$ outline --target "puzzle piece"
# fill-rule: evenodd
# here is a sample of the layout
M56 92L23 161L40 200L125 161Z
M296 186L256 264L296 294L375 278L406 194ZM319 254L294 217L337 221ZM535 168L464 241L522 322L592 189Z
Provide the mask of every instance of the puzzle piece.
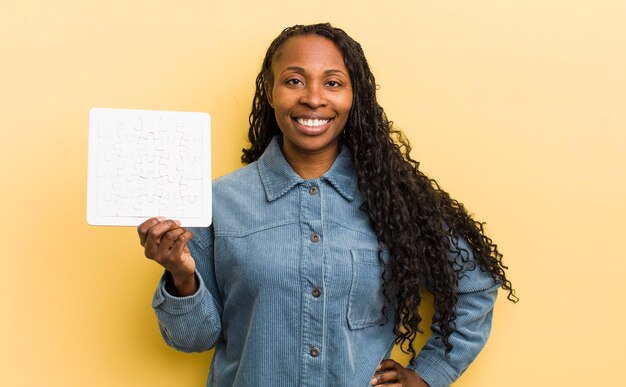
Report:
M98 194L97 197L97 211L100 216L117 216L116 206L117 200L117 196L111 194L105 195L107 194Z
M158 156L149 154L141 157L135 162L134 168L138 176L138 177L146 179L155 179L160 178L159 170L160 168L160 160Z
M166 208L160 201L158 196L154 195L141 195L140 198L141 200L136 201L134 207L135 210L139 211L140 216L147 217L153 216L160 215L161 211Z
M165 178L140 178L138 181L139 188L137 192L138 192L140 196L145 195L153 195L159 197L163 195L164 190L164 186Z
M203 175L202 163L200 158L196 156L186 156L182 158L182 176L188 179L201 179Z
M96 175L99 177L110 176L119 174L119 170L124 167L118 155L111 153L102 153L98 154L97 161L98 163L96 171Z
M197 214L202 214L202 201L200 196L183 196L184 207L183 211L185 217L197 217Z
M202 151L203 151L202 146L202 141L196 141L191 139L187 142L182 142L180 145L181 157L189 157L198 159L202 159L203 156Z
M201 142L202 140L201 125L197 122L185 121L180 124L183 124L176 127L177 132L181 133L183 143L184 142Z
M173 145L177 146L181 144L182 139L184 130L184 124L178 120L166 119L160 121L159 129L165 144Z
M200 195L201 197L203 187L202 186L202 180L198 179L182 178L180 182L180 192L183 197L186 197Z
M184 172L184 164L182 158L176 159L175 158L169 159L165 158L161 158L159 165L159 174L164 177L166 177L169 183L174 183L180 180Z
M138 153L138 149L143 149L140 136L137 132L133 131L129 131L133 134L129 135L122 134L119 141L113 144L113 149L115 149L117 154L118 154L122 157L136 157Z
M116 194L119 198L123 200L130 201L136 198L139 194L142 189L143 184L142 183L143 179L138 179L135 175L120 175L121 183L120 188Z
M160 157L165 149L164 140L158 136L158 132L149 131L145 131L140 134L138 142L138 152L140 156L153 156Z
M113 196L119 196L119 192L122 184L122 179L118 175L107 172L97 177L97 184L99 195L103 197L108 201L114 201Z
M121 217L141 217L141 210L135 207L140 205L140 197L116 197L116 216Z
M117 124L118 123L115 117L105 116L98 119L98 130L97 135L98 139L110 138L118 136L119 128Z
M176 218L184 217L184 207L185 205L183 197L178 192L174 191L164 192L162 198L165 202L170 204L167 209L169 216Z

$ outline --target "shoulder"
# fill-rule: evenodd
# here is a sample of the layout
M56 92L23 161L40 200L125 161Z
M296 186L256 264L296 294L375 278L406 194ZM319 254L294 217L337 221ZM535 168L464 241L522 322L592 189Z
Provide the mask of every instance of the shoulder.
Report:
M217 198L227 195L227 196L236 192L239 196L247 190L257 190L261 186L261 182L257 166L257 161L231 172L212 181L213 196Z
M460 272L458 287L459 293L467 293L479 291L493 287L497 283L488 271L484 269L476 258L475 253L472 247L465 238L457 236L450 237L449 257L454 269Z
M252 214L256 214L266 203L265 191L261 180L256 162L255 162L214 180L212 188L213 190L213 222L215 226L215 232L223 231L232 227L239 227L242 220Z

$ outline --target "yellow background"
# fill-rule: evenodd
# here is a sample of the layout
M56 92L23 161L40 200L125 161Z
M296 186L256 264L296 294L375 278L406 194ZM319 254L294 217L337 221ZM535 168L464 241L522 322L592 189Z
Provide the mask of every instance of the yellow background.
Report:
M486 224L502 251L521 300L516 306L499 298L490 342L456 386L620 386L626 345L624 220L626 216L626 26L626 2L621 0L591 1L310 1L278 0L256 1L150 1L2 0L0 11L0 149L1 193L0 386L204 386L211 354L179 354L162 343L149 301L161 270L143 257L133 228L91 227L85 223L88 111L93 106L209 112L212 116L214 177L237 168L246 133L254 79L267 46L284 26L330 20L361 42L380 86L380 101L391 119L408 134L423 169Z

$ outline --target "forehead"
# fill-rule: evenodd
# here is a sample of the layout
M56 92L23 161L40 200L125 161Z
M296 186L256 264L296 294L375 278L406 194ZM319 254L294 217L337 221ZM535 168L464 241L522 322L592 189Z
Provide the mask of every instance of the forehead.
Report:
M296 65L300 67L311 66L331 67L347 71L344 61L344 56L340 48L331 40L322 36L313 34L309 35L297 35L290 38L283 43L278 49L274 55L272 62L272 68L275 70L282 68Z

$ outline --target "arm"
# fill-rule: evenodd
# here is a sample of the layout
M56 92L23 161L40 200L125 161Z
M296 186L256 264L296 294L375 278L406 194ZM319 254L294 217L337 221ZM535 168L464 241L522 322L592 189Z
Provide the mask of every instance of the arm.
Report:
M431 327L432 335L420 352L414 364L409 364L406 368L391 359L384 360L378 370L383 372L375 376L372 384L391 381L403 386L426 386L437 387L448 386L460 376L483 348L489 336L494 305L500 284L493 280L489 273L482 271L478 265L474 265L470 262L459 280L457 290L456 321L456 330L450 335L449 340L453 347L452 351L446 355L444 346L440 338L439 315L435 313ZM468 261L473 261L470 247L465 241L457 239L458 246L464 256L469 257ZM455 253L449 258L454 261Z
M188 352L199 352L213 348L221 336L221 316L222 308L215 281L213 261L213 228L200 228L189 230L179 227L178 223L154 217L138 227L138 231L147 256L163 266L166 270L160 281L155 293L152 304L158 320L161 333L167 344L181 351Z
M497 294L499 283L482 290L466 293L459 293L457 307L457 330L448 338L455 348L446 356L444 347L439 337L440 333L436 314L431 328L433 333L419 354L414 365L409 365L405 368L400 364L390 359L383 360L371 384L375 386L385 382L393 382L403 386L422 386L439 387L448 386L458 378L465 370L478 354L485 344L490 332L493 307Z
M414 366L408 366L414 370L432 387L443 386L448 386L460 376L483 348L489 336L491 325L493 307L497 294L498 285L476 292L459 294L457 308L456 331L448 338L455 348L446 356L444 347L439 337L440 332L436 314L431 328L433 333L421 351Z
M449 338L450 343L454 346L451 352L446 355L445 350L440 338L440 332L437 312L433 318L433 323L431 327L433 333L419 354L414 365L408 367L418 373L431 387L448 386L462 374L483 348L490 334L493 310L500 284L493 280L488 272L482 271L478 265L471 270L466 270L459 280L457 292L458 298L456 309L457 319L455 319L456 329ZM467 251L471 251L466 242L459 240L459 246Z

